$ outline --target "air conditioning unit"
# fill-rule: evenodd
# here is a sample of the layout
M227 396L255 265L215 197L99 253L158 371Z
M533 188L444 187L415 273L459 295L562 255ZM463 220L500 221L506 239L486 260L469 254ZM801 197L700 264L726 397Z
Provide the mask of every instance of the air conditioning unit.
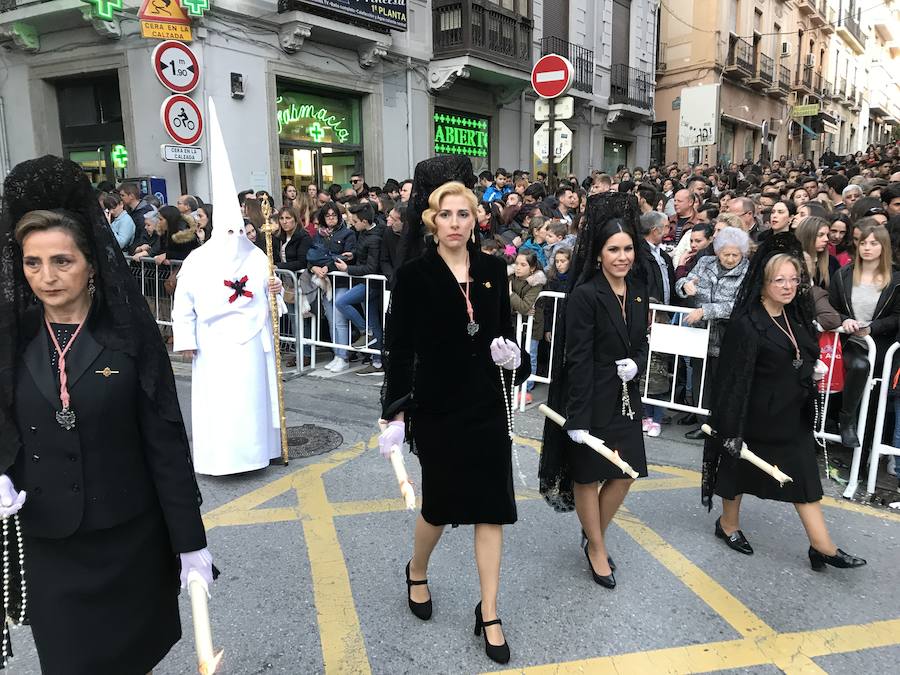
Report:
M815 65L815 55L812 53L806 55L806 59L805 62L806 66L810 67L814 67Z
M791 44L788 42L781 42L781 57L789 57L791 54Z

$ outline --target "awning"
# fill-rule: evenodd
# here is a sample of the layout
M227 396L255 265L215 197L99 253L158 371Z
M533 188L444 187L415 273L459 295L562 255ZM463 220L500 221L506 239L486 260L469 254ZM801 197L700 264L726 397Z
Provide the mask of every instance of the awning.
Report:
M802 128L803 132L812 139L817 139L819 135L810 128L797 119L793 120L798 126Z
M836 134L840 133L839 127L833 123L823 120L822 125L823 123L823 130L825 133Z
M762 130L762 125L759 123L751 121L728 114L723 112L721 114L721 118L732 123L740 124L741 125L758 130Z

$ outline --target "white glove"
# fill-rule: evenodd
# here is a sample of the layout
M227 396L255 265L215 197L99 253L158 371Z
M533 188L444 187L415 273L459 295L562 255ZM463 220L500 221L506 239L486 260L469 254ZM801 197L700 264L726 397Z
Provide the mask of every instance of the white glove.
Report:
M10 478L5 474L0 474L0 517L5 518L10 517L18 512L24 504L26 499L26 491L17 492Z
M180 580L182 589L186 588L188 575L193 570L197 571L204 580L208 587L213 581L212 557L207 548L201 550L179 554L181 565Z
M521 351L518 345L512 341L502 337L497 337L492 342L490 346L491 355L495 364L509 370L514 370L518 368L521 363Z
M405 425L403 421L392 421L385 426L379 437L379 447L381 455L386 458L390 457L394 447L402 447L405 439Z
M617 373L620 379L624 382L629 382L637 375L638 371L637 365L631 358L616 360L617 368Z
M817 360L813 370L813 374L812 377L813 381L818 382L824 379L828 372L828 366L822 360Z
M568 430L567 433L571 440L576 443L583 443L585 439L589 434L588 430L580 429L575 430Z

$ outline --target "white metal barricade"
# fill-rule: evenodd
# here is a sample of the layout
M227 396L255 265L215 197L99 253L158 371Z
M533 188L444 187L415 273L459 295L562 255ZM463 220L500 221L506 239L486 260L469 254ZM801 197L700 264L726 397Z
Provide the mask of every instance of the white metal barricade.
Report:
M865 435L871 391L877 381L874 377L874 371L876 355L876 346L870 335L864 338L868 352L869 372L867 382L861 399L857 427L860 445L853 449L853 455L848 483L843 493L844 497L849 499L853 497L858 487L862 450L862 445L865 441ZM819 427L813 430L815 437L823 441L841 444L840 434L829 433L825 431L825 418L830 400L833 368L829 367L829 372L826 379L824 403L819 415ZM832 357L833 361L837 342L844 331L839 329L833 332ZM879 438L879 427L876 423L875 435Z
M156 323L160 326L171 327L173 322L171 317L173 299L165 290L165 282L180 271L181 261L170 261L160 264L151 257L145 257L138 260L127 259L133 275L137 278L143 295L154 316Z
M660 358L674 358L674 363L668 400L654 398L649 395L650 378L646 376L642 399L642 403L695 414L708 415L710 411L701 405L707 381L706 375L709 338L709 327L697 328L684 324L684 317L696 309L652 303L648 306L651 311L649 345L647 364L647 371L655 354ZM676 388L679 366L683 357L702 360L701 379L698 398L693 407L675 402ZM679 316L676 323L656 323L658 311ZM696 371L693 376L698 377Z
M882 369L874 436L871 449L867 487L867 493L871 495L875 490L879 461L881 456L886 455L900 456L900 448L882 442L888 397L892 381L893 358L898 348L900 348L900 343L894 342L884 355L884 364Z
M297 274L290 270L276 268L275 274L282 282L285 301L293 299L293 302L287 302L288 313L279 318L279 342L282 353L282 373L286 378L291 379L299 375L302 364L302 353L298 348L298 335L302 332L297 328L302 325L301 306L302 308L301 295ZM286 354L294 354L295 362L294 366L287 366L285 357Z
M553 303L551 326L544 326L544 332L550 332L551 336L550 345L550 359L548 363L547 376L540 376L535 373L531 374L528 379L517 388L513 386L513 391L518 390L518 404L520 412L525 410L527 386L527 382L551 383L554 366L553 358L555 343L557 322L559 318L559 309L561 301L567 297L565 293L554 291L541 291L535 303L536 308L541 300ZM517 314L515 333L517 340L521 339L524 327L525 335L524 345L526 350L530 349L530 345L533 335L534 315L530 315L526 322L521 314ZM543 312L543 302L538 310ZM544 336L537 336L538 341Z
M373 291L381 294L380 316L372 319L380 321L383 328L389 299L386 276L375 274L355 277L343 272L329 272L332 289L330 300L326 298L324 291L320 290L316 297L310 320L310 332L307 337L306 327L301 320L299 326L298 363L303 364L301 355L307 345L311 348L309 369L316 369L316 347L322 347L333 349L339 349L380 356L380 350L369 347L353 347L351 337L351 332L348 327L347 344L335 342L330 335L325 338L320 334L323 323L321 317L325 310L324 303L330 303L332 317L336 320L347 321L341 315L336 305L338 280L347 280L347 289L364 282L366 286L366 299ZM362 303L365 325L370 326L369 304L367 300ZM333 332L335 327L328 326Z

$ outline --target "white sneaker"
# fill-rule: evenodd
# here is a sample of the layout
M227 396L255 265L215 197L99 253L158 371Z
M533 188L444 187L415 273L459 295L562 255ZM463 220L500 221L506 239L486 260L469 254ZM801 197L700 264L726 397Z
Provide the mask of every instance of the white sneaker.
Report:
M335 373L339 373L345 371L349 369L349 362L343 359L337 358L337 362L334 367L330 368L331 372Z
M655 422L651 422L648 428L647 435L650 437L659 437L661 434L661 425Z
M337 356L333 358L331 362L324 366L324 369L331 371L342 359L341 359Z
M652 418L648 417L644 417L646 418L642 418L642 431L646 434L649 430L650 426L652 423Z

